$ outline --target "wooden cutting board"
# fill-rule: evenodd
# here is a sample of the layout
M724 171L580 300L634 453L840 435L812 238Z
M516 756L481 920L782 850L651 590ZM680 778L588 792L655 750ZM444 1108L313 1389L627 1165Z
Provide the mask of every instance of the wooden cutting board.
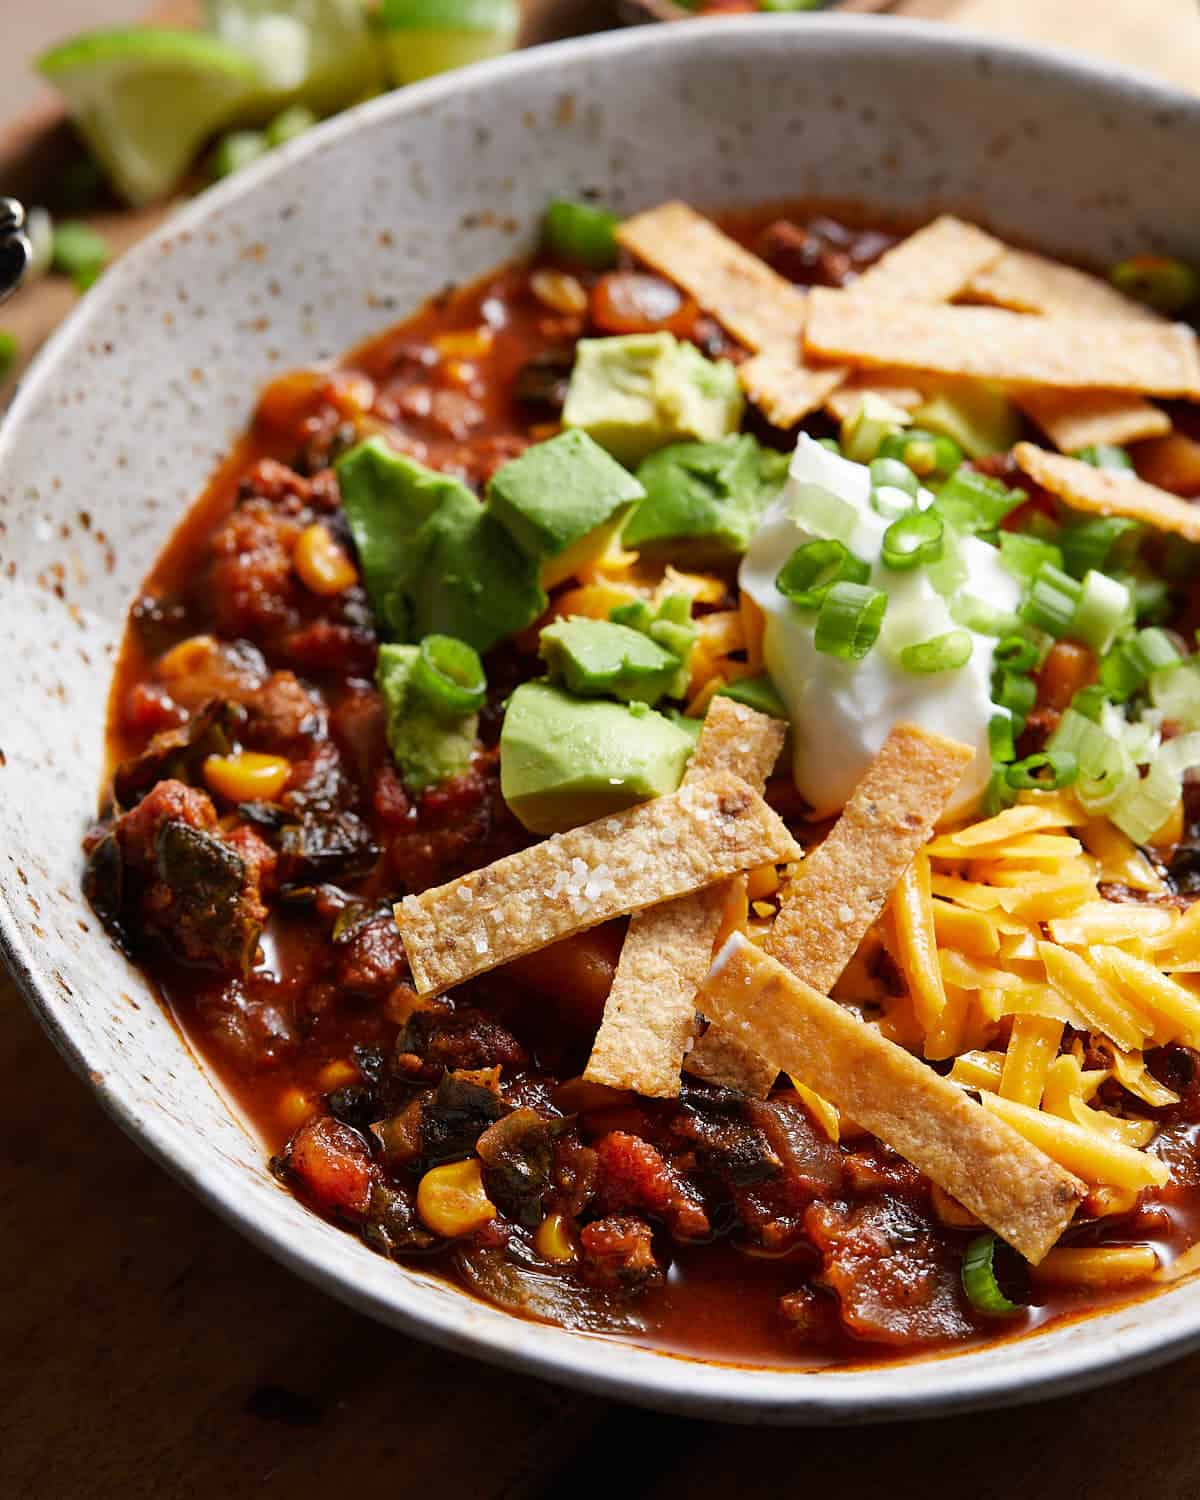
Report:
M759 1500L798 1486L852 1500L922 1500L951 1486L973 1500L1062 1500L1086 1490L1092 1500L1195 1500L1200 1496L1200 1356L1100 1392L1014 1412L876 1429L864 1434L746 1430L647 1414L452 1357L377 1326L298 1281L241 1239L120 1135L54 1053L7 977L0 974L0 1474L1 1500L328 1500L332 1496L499 1500L558 1500L618 1492L635 1500ZM958 6L915 0L897 9L948 12L1014 34L1113 46L1121 59L1159 68L1179 81L1200 80L1200 26L1193 1L965 0ZM0 135L0 191L13 189L21 169L38 184L64 140L50 107L38 107ZM62 283L45 280L6 308L0 320L35 341L66 313L75 295ZM581 30L596 16L590 0L564 0L532 14L531 25ZM105 215L99 223L118 249L147 232L157 213ZM14 69L12 14L20 0L6 0L0 71L0 110ZM39 14L53 15L67 0L39 0ZM102 2L90 7L93 24L107 19Z

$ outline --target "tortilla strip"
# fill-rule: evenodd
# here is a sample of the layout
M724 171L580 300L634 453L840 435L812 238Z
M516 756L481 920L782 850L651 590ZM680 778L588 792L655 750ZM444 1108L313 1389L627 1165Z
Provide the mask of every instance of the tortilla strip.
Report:
M1108 281L1032 252L1010 250L975 277L965 291L968 297L1023 313L1123 323L1164 323L1162 316L1122 295ZM1166 413L1140 398L1116 392L1069 394L1051 389L1012 393L1017 406L1049 437L1060 451L1071 453L1091 444L1124 444L1167 433L1172 426Z
M967 746L909 725L895 725L824 842L806 858L798 876L787 887L778 915L763 948L816 990L826 994L835 984L920 847L927 841L946 803L974 754ZM710 1043L706 1032L689 1056L686 1067L715 1082L747 1092L746 1081L768 1088L783 1065L770 1053L754 1066L723 1043Z
M1080 319L1034 318L989 307L936 306L816 288L809 294L805 346L810 355L870 366L880 365L1053 388L1118 390L1160 395L1200 396L1200 360L1195 333L1179 325L1100 323Z
M887 1144L1036 1265L1061 1236L1087 1190L1084 1184L941 1076L855 1015L802 981L739 934L733 934L715 961L700 995L706 1013L716 1016L734 1037L755 1050L780 1059L785 1070Z
M628 219L617 228L616 235L619 245L687 292L732 335L753 351L785 345L795 352L805 319L806 295L685 203L673 200Z
M766 951L823 994L834 986L917 852L924 845L974 754L968 746L907 724L894 726L826 839L806 859L797 878L788 886L778 915L764 946Z
M1030 443L1018 443L1012 451L1016 463L1032 480L1076 510L1107 516L1114 515L1128 517L1160 530L1177 534L1192 542L1200 542L1200 506L1143 481L1128 472L1103 470L1061 454L1053 454Z
M778 1076L779 1069L740 1040L719 1022L712 1022L685 1058L684 1067L689 1074L721 1087L755 1098L766 1099Z
M1002 255L972 277L965 289L967 298L1021 313L1126 322L1164 322L1159 314L1123 295L1103 279L1047 257L1018 249L1006 249Z
M449 883L405 898L393 908L419 995L433 994L601 922L710 886L743 869L800 857L800 849L780 819L740 777L713 771L669 794L550 838Z
M1087 446L1110 444L1119 446L1168 433L1173 426L1166 412L1140 397L1119 392L1099 391L1078 392L1047 389L1014 390L1012 396L1015 403L1052 441L1061 452L1072 453Z
M1004 244L973 225L945 214L909 236L884 254L847 289L847 295L896 298L933 303L949 300L963 290L974 274L1004 254ZM745 393L777 426L790 427L823 404L827 404L851 372L839 365L821 367L797 353L788 340L781 348L769 350L740 366L739 374Z
M631 919L612 986L584 1078L616 1088L633 1089L647 1097L677 1097L684 1054L696 1027L695 995L708 969L725 904L725 882L635 914ZM737 774L760 795L782 747L786 725L727 698L713 699L685 778L685 785L714 771Z

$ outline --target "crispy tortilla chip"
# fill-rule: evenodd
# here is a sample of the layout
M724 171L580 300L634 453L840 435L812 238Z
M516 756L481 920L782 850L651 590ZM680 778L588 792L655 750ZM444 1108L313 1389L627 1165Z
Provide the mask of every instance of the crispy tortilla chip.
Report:
M863 272L847 289L854 295L866 294L929 303L942 303L954 298L1007 253L1007 247L999 240L970 223L945 214L909 235Z
M1158 314L1121 294L1105 280L1044 256L1008 248L1000 257L971 277L964 294L971 299L1022 313L1124 322L1163 322Z
M1101 469L1061 454L1053 454L1030 443L1018 443L1013 451L1014 460L1026 475L1073 508L1095 514L1125 516L1160 530L1177 534L1192 542L1200 542L1200 506L1147 483L1126 472Z
M687 1055L684 1065L687 1072L708 1082L756 1098L766 1098L778 1077L779 1069L736 1037L720 1022L712 1022Z
M796 352L805 317L806 295L685 203L674 201L632 217L619 226L616 237L621 246L680 287L742 343L755 351L782 345Z
M806 859L797 878L790 883L765 949L808 984L827 994L880 914L918 849L926 842L973 754L967 746L904 723L893 728L825 841Z
M757 1052L780 1059L785 1070L899 1153L1036 1265L1060 1237L1086 1192L1084 1184L950 1083L854 1014L795 977L776 960L736 933L718 955L700 995L704 1011L717 1017L733 1037Z
M898 725L891 732L826 840L806 859L797 878L789 886L764 948L797 975L823 993L831 989L880 913L919 848L925 843L972 755L967 747L908 725ZM685 1064L688 1070L728 1087L762 1095L783 1067L774 1056L753 1060L719 1034L710 1044L711 1028L697 1043Z
M813 356L868 366L886 366L1065 389L1103 389L1169 396L1200 396L1200 356L1195 333L1179 325L1100 323L1080 319L1034 318L990 307L931 306L907 301L815 288L809 295L804 349Z
M584 1076L587 1080L656 1097L677 1097L684 1054L695 1029L695 996L710 962L724 907L726 888L724 883L635 914L631 919L604 1014ZM733 772L760 794L782 748L786 725L720 696L712 701L684 784L713 772Z
M883 255L853 283L847 294L891 297L938 303L959 293L975 273L1000 256L1006 247L976 227L947 215L922 228ZM739 374L744 391L777 427L790 427L823 404L828 404L850 373L843 365L824 365L801 357L790 339L740 366ZM919 392L913 406L922 399Z
M551 838L447 884L406 898L394 907L418 994L433 994L567 936L613 918L710 886L743 869L799 857L799 848L781 820L746 783L729 773L709 772L675 792Z
M1142 398L1119 392L1099 391L1078 392L1047 389L1026 389L1012 392L1017 406L1051 439L1060 452L1071 453L1088 446L1111 444L1120 446L1169 433L1173 425L1166 412Z

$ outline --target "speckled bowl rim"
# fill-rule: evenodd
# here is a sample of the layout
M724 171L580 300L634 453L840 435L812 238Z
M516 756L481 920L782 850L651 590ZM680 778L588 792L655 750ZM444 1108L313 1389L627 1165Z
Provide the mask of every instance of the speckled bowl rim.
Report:
M504 1317L480 1330L466 1312L479 1305L467 1297L406 1308L406 1276L397 1269L394 1296L376 1295L356 1285L345 1263L318 1240L300 1245L284 1241L268 1213L226 1191L202 1141L191 1152L179 1150L154 1114L139 1114L119 1082L94 1070L45 969L22 938L14 920L7 877L0 893L0 951L39 1021L70 1067L90 1085L106 1113L162 1166L257 1246L303 1278L382 1322L455 1352L603 1395L685 1414L759 1423L856 1423L906 1419L1003 1406L1081 1390L1159 1365L1200 1346L1200 1289L1177 1304L1170 1329L1156 1322L1113 1331L1110 1343L1077 1347L1062 1337L1052 1358L1042 1354L1032 1377L1016 1360L997 1370L978 1363L971 1350L903 1363L811 1372L746 1367L687 1358ZM496 79L550 71L584 51L597 60L616 61L634 49L685 53L700 29L735 43L741 35L795 37L797 27L853 51L886 49L902 67L905 52L1013 62L1051 86L1068 81L1109 97L1117 110L1125 94L1152 101L1166 112L1200 115L1200 103L1143 73L1055 48L1031 48L984 34L930 23L877 17L807 16L696 21L609 33L537 48L415 85L341 115L204 195L124 257L48 342L21 386L0 431L4 437L56 382L60 358L98 310L129 292L169 237L201 228L212 213L256 192L284 163L293 163L382 116L401 117ZM910 1389L904 1370L945 1371L942 1381ZM521 1322L529 1338L513 1337L511 1324ZM1031 1335L1041 1343L1054 1332Z

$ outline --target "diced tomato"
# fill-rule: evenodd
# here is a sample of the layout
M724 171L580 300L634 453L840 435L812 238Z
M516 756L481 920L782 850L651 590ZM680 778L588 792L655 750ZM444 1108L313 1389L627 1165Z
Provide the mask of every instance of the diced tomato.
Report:
M322 1211L358 1216L366 1212L376 1171L365 1142L355 1130L330 1117L318 1117L303 1124L292 1140L289 1157L289 1170L316 1207Z

